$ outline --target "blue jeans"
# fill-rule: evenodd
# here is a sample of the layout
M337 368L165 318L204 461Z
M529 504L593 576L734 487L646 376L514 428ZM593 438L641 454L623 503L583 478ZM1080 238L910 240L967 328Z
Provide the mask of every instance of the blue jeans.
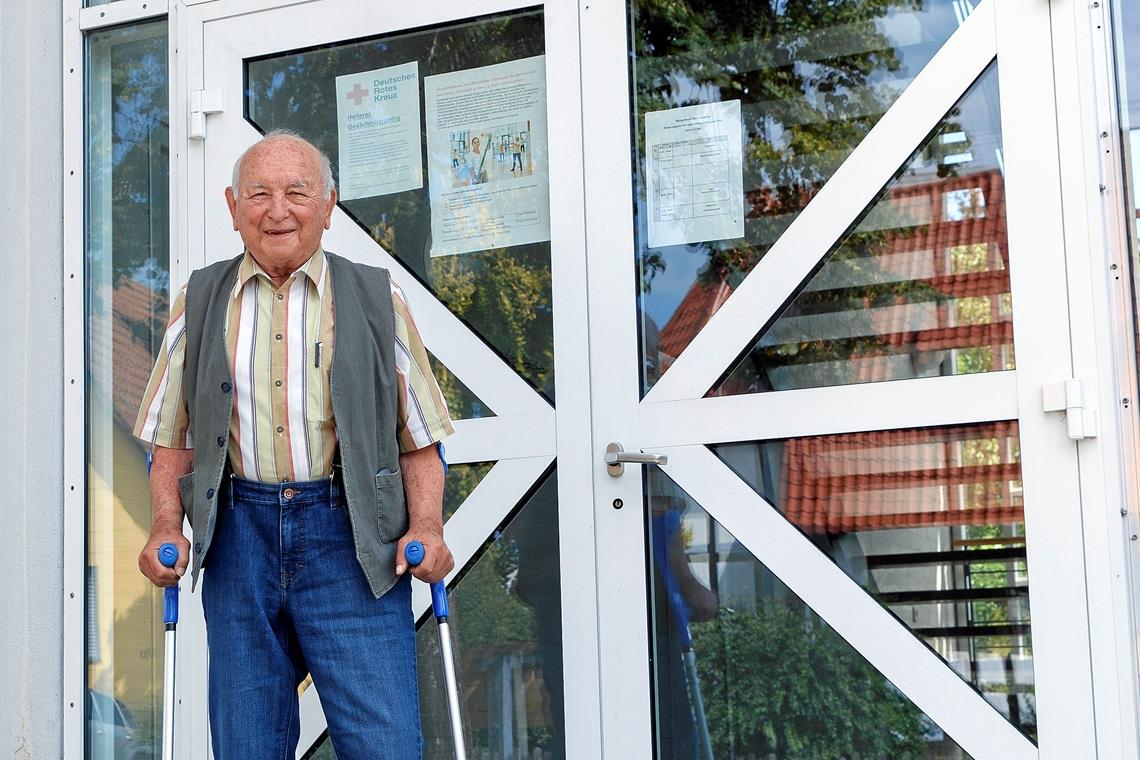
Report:
M414 759L422 756L416 663L414 622L410 605L410 573L379 599L373 597L356 558L348 511L340 486L329 480L271 484L228 478L222 485L215 536L205 568L202 592L209 648L209 711L214 755L217 760L294 760L299 734L297 686L309 672L320 696L337 760Z

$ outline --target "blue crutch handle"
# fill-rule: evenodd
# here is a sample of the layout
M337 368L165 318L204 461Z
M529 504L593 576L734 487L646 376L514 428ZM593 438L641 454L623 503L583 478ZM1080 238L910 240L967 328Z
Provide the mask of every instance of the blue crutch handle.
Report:
M446 587L445 582L441 580L431 584L432 604L435 617L441 621L447 619L449 613ZM405 557L411 566L417 566L422 563L425 556L425 550L421 542L414 540L405 545Z
M165 587L164 598L164 623L169 625L178 624L178 585ZM179 554L177 546L172 543L165 543L160 546L158 553L160 563L166 567L175 567Z

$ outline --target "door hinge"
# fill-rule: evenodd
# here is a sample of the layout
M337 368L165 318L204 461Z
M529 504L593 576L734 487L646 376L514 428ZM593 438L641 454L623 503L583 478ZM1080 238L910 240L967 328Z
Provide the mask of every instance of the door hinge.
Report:
M206 136L206 118L207 114L224 112L224 93L220 90L195 90L191 92L190 111L190 120L188 136L190 140L203 140Z
M1098 432L1097 415L1096 410L1087 405L1084 386L1081 380L1072 378L1060 383L1043 385L1043 411L1048 412L1065 412L1068 438L1077 441L1096 437Z

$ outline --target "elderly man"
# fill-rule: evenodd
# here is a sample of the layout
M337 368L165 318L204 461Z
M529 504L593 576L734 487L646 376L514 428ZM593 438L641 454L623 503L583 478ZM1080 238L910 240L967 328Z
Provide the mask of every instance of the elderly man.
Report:
M328 159L310 143L289 132L272 132L238 158L226 200L245 249L241 256L196 271L174 301L169 326L136 422L135 435L152 447L153 529L139 557L139 569L159 587L176 583L191 561L194 584L204 567L202 601L208 631L210 714L214 755L221 760L293 758L299 736L297 686L310 672L322 702L338 758L419 758L423 750L418 707L414 628L410 607L410 574L429 582L443 578L454 566L442 532L442 466L436 443L454 430L421 341L401 294L383 269L360 265L323 251L320 242L337 200ZM404 545L413 538L424 543L427 560L405 574ZM180 545L180 559L173 570L161 566L156 551L164 541ZM182 536L184 514L193 528L193 548Z

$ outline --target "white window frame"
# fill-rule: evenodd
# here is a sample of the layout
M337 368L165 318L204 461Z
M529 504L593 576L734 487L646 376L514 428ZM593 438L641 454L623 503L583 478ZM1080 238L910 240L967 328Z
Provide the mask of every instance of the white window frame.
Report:
M73 116L63 120L63 264L62 301L64 316L64 372L67 379L64 396L63 467L63 659L61 716L63 757L84 757L86 723L84 712L87 673L85 609L86 567L86 426L87 414L85 381L87 364L86 333L85 190L87 173L84 118L73 118L77 113L85 114L86 34L110 26L152 20L168 13L168 0L126 0L85 8L81 0L62 0L63 34L63 102ZM174 58L172 45L168 62L173 72ZM176 176L171 166L171 190Z

